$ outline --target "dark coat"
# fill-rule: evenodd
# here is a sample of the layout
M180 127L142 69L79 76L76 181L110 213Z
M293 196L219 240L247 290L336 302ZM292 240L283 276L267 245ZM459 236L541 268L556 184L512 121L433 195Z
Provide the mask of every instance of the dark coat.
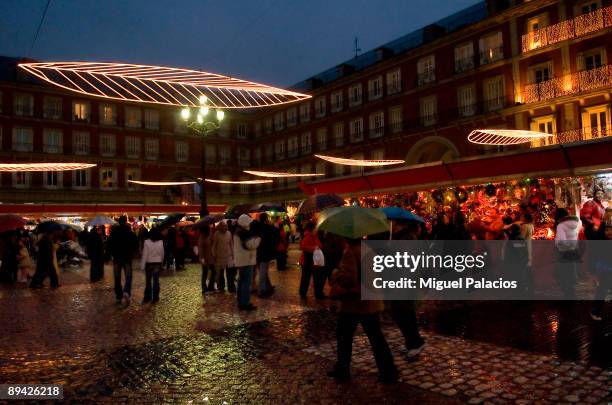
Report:
M120 261L131 262L134 254L139 247L137 237L128 225L121 224L114 227L113 228L108 239L108 251L115 261Z
M260 222L256 227L257 236L261 237L261 242L257 250L257 262L268 262L276 258L276 249L280 239L280 231L272 225L266 223L262 225Z

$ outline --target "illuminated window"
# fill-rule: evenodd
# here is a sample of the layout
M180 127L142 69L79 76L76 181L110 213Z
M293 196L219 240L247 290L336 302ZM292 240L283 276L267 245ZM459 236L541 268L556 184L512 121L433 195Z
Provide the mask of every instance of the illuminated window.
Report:
M550 116L536 117L532 118L530 125L531 130L539 132L544 133L552 134L556 132L556 124L554 115L548 115ZM541 138L535 139L531 141L531 147L537 147L549 145L554 143L555 139L554 137L547 137L545 138Z
M327 128L324 127L322 128L317 129L317 148L320 152L321 151L325 150L327 147Z
M294 157L298 155L298 149L299 145L297 136L292 136L287 139L287 153L288 157Z
M100 124L107 125L116 125L117 115L117 109L115 105L111 104L104 103L99 105L100 115Z
M389 113L391 130L394 133L400 132L403 127L403 109L401 105L399 106L393 107L389 109Z
M472 42L468 42L457 46L454 49L454 54L455 72L459 73L474 69L475 64L474 63L474 51Z
M108 168L100 168L100 189L105 190L113 190L116 186L116 169Z
M500 31L483 37L479 39L480 59L480 64L483 65L494 62L503 58L503 43L502 32Z
M401 71L399 68L386 73L387 94L389 95L399 93L401 92Z
M383 91L382 76L378 76L368 81L368 100L373 100L381 98L383 94Z
M324 117L326 114L326 101L325 96L322 96L315 99L315 116L318 118Z
M343 108L343 94L341 90L340 91L336 91L331 94L331 103L332 103L331 107L331 111L334 112L338 112L342 110Z
M60 119L62 115L62 98L58 97L45 96L43 100L43 117L49 119Z
M73 104L73 121L78 122L90 122L90 106L89 102L81 101L74 101Z
M552 60L548 62L542 63L529 67L528 74L530 83L541 83L548 80L552 79L553 75L553 65Z
M88 132L74 131L73 134L73 153L79 155L85 155L89 154L90 146L90 136Z
M606 51L604 47L596 49L581 53L579 53L577 59L579 72L580 71L597 69L600 68L607 63L606 58Z
M15 188L28 188L30 184L31 180L30 172L13 172L12 175L12 183Z
M362 118L358 118L350 121L349 125L350 135L350 142L352 143L359 142L363 141L363 120Z
M300 121L301 123L305 123L310 121L310 107L311 109L310 103L306 103L299 106L300 113Z
M159 111L154 109L145 109L145 128L155 130L159 129L160 120L159 115Z
M21 93L15 93L14 95L13 102L14 114L18 116L33 116L34 104L34 99L31 94Z
M341 146L344 144L344 123L342 122L338 122L334 124L334 144L336 147Z
M503 108L504 104L504 87L503 76L498 76L493 78L485 80L483 83L484 90L484 102L486 111L494 111Z
M141 141L139 137L133 136L126 136L125 141L126 157L135 159L140 157L141 145Z
M361 83L353 85L349 88L349 106L351 107L359 105L362 103L362 87Z
M185 162L188 160L189 154L188 143L185 141L175 141L175 157L177 162Z
M610 126L610 106L605 105L604 105L585 108L582 113L582 121L583 135L584 139L600 138L611 134L607 130Z
M116 139L115 135L109 134L100 134L100 154L103 156L115 156L116 150Z
M43 134L44 141L43 142L43 149L45 153L62 153L62 140L63 134L60 129L44 129Z
M297 110L295 107L287 110L287 125L288 127L295 126L297 123Z
M145 139L144 143L145 145L145 159L148 160L157 160L159 156L159 140L157 139Z
M45 188L54 189L60 188L62 184L62 172L54 171L47 171L43 173L44 185Z
M475 115L476 111L476 95L475 85L470 85L464 86L457 88L457 101L459 116L462 117L467 117Z
M312 137L311 132L306 132L301 134L301 154L307 154L311 153L312 149Z
M33 132L32 128L28 127L13 127L13 151L24 152L33 152Z
M73 170L73 175L72 188L80 189L84 189L88 187L89 185L89 171L87 170L75 170L74 172Z
M274 119L274 127L275 131L280 131L284 129L284 114L283 112L279 112L275 114Z
M142 112L140 108L134 107L125 107L125 126L132 128L141 128L142 124Z
M437 99L435 95L426 97L420 99L420 114L421 124L425 126L429 126L435 124L437 120Z
M136 180L140 180L140 170L135 168L127 168L125 172L126 187L131 190L134 189L138 188L138 185L130 182Z
M424 57L420 58L417 63L417 77L418 85L422 85L431 83L436 80L435 71L435 55L431 55Z
M380 137L384 135L384 112L380 111L372 114L369 117L369 138L376 138Z

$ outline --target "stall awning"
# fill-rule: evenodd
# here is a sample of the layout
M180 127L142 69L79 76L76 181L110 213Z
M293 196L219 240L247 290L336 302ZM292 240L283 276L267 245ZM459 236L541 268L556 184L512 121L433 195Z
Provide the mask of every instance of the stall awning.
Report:
M92 216L100 214L112 214L145 215L160 215L172 213L183 212L190 214L198 214L200 206L195 204L187 205L155 204L151 205L147 204L0 204L0 213L8 213L22 215L49 216ZM227 210L227 205L209 205L209 211L212 213L223 213Z
M519 177L552 176L569 176L594 171L612 170L612 137L592 141L560 145L467 158L447 163L438 162L339 178L307 183L300 183L300 188L307 194L311 195L317 193L358 194L405 190L422 190L433 187L468 184L476 184L484 182L506 180Z

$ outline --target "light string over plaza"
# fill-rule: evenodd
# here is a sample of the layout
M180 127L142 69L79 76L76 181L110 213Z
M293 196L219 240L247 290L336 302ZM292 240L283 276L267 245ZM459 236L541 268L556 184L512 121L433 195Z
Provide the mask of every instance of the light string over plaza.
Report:
M31 172L54 171L65 171L89 169L96 166L96 164L86 163L0 163L0 172Z
M306 177L323 176L326 174L320 173L297 173L283 172L261 171L249 170L245 170L242 172L249 174L262 177L271 178L283 178Z
M332 163L343 165L351 166L370 167L375 167L402 164L406 162L403 160L374 160L352 159L335 157L315 154L314 156L320 159L325 160Z
M501 146L514 145L531 142L532 140L541 139L555 136L551 134L534 131L507 129L479 129L471 131L467 138L469 141L476 144L484 145Z
M87 62L39 62L19 64L19 68L45 81L65 89L90 96L126 101L181 106L199 107L201 97L206 97L211 108L239 109L263 107L286 104L310 98L312 96L262 84L211 73L179 68L121 63Z
M193 181L174 181L176 182L168 181L169 182L161 181L150 181L132 180L128 180L128 182L141 185L152 186L177 186L198 184L201 180L201 178L198 178L199 182ZM271 183L273 180L249 180L235 181L231 180L211 179L205 179L206 182L224 184L260 184Z

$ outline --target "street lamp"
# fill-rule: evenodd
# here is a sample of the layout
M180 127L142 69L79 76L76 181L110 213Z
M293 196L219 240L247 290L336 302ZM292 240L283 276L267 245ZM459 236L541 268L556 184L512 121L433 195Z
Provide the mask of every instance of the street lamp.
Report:
M224 111L217 108L213 118L209 118L210 107L207 105L208 99L205 95L201 95L198 100L200 105L195 115L194 115L189 107L184 107L180 113L182 118L187 124L187 126L201 137L201 178L206 179L206 162L205 139L207 136L219 130L221 121L224 119ZM200 216L203 217L209 214L206 192L206 182L202 180L200 183L200 197L201 201Z

